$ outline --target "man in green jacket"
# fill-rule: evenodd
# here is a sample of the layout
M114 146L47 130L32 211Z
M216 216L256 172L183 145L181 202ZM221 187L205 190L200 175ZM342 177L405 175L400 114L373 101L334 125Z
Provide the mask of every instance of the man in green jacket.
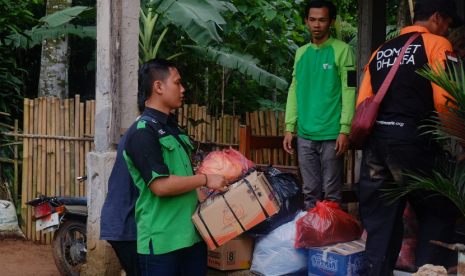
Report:
M285 120L286 126L286 133L283 145L285 151L292 155L293 151L291 144L296 124L297 126L298 157L302 175L306 209L310 209L316 206L316 202L322 200L322 189L325 188L325 200L341 204L343 175L344 155L349 146L349 132L355 108L355 60L351 47L345 43L331 37L329 31L336 19L336 8L332 2L324 0L317 0L307 3L305 22L309 28L312 36L312 42L298 49L296 55L292 82L288 95Z

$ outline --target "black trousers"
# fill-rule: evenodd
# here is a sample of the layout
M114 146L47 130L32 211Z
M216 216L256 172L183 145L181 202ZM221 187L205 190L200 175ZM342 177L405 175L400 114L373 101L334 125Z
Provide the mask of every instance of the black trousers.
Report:
M128 276L140 276L141 274L140 268L139 255L137 252L137 241L108 241L114 250L118 258L121 265L125 271Z
M407 184L411 179L406 178L405 173L413 173L428 176L437 165L437 158L439 154L439 148L435 146L426 146L407 144L401 144L397 141L388 139L372 138L364 146L360 180L356 188L360 202L360 217L368 234L366 246L366 252L369 265L369 275L380 276L388 276L394 268L401 249L404 229L402 218L407 201L410 203L417 215L419 223L418 242L416 254L416 263L418 267L426 264L445 265L448 249L430 243L430 239L449 243L453 242L455 220L457 215L457 209L453 203L445 197L438 195L431 196L432 192L419 190L412 192L388 206L387 199L383 197L386 192L379 189L395 188L394 182Z

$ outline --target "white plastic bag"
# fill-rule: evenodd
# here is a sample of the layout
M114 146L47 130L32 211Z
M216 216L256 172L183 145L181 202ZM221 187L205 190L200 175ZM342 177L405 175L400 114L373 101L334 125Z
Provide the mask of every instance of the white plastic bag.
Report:
M300 212L293 220L277 228L265 236L257 238L253 255L251 268L251 272L261 275L272 276L287 275L300 272L308 272L308 249L296 249L294 245L295 244L296 228L296 221L305 215L307 212Z
M23 234L18 225L17 214L14 206L12 202L3 200L0 200L0 239L5 238L16 238L18 237L25 238L24 234Z

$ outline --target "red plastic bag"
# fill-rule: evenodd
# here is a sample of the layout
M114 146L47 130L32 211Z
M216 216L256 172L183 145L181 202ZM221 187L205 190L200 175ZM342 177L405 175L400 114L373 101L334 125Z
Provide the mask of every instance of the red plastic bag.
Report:
M416 271L416 255L415 255L417 243L418 222L417 217L412 207L407 203L403 216L404 230L404 234L402 243L402 247L395 267L402 270L409 271Z
M417 268L415 262L416 264L416 257L415 253L417 244L417 238L415 237L404 237L402 244L401 252L400 253L395 267L402 270L409 271L416 271Z
M296 222L296 227L297 229L295 243L295 248L316 247L337 243L355 240L360 238L362 234L362 229L355 218L338 208L338 203L324 201L322 202L317 202L317 207L310 209L307 214Z
M245 176L249 169L255 166L255 164L242 155L239 151L237 151L230 147L230 149L225 149L222 151L215 151L208 154L195 174L223 174L228 181L234 181L239 179Z

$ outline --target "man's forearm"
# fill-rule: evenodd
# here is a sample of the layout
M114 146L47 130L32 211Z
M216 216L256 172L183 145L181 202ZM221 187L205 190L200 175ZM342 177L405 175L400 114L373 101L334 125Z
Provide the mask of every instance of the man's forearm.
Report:
M181 176L171 175L168 177L159 177L154 179L149 185L152 192L156 195L160 197L167 196L173 196L183 194L202 186L206 184L207 181L205 175L201 174L200 175L186 176Z

